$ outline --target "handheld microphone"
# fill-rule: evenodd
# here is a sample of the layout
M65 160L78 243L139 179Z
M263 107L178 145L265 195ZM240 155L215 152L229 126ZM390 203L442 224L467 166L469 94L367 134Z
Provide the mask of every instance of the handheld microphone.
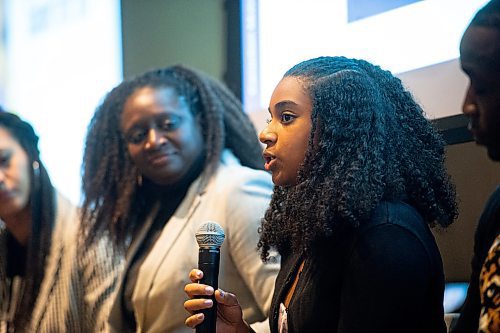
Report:
M195 235L199 248L198 268L203 271L203 278L198 282L212 286L216 291L218 288L218 280L220 257L220 248L224 240L225 236L224 232L221 226L215 222L209 221L202 224L197 231ZM204 315L204 321L196 327L196 333L216 333L217 308L217 304L213 295L212 297L213 305L210 309L206 309L201 311Z

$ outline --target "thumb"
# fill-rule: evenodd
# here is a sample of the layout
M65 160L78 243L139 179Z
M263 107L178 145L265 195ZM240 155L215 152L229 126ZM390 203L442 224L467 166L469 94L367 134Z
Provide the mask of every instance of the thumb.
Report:
M234 294L227 292L223 291L222 289L218 289L215 293L215 298L218 303L223 304L227 306L234 306L239 305L237 298Z

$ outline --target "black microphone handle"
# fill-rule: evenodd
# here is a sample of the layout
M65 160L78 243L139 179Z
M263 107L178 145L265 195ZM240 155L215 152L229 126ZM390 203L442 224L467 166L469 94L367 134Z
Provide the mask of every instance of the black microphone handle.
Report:
M203 278L198 282L211 286L216 290L218 289L218 280L220 257L220 252L219 248L199 248L199 255L198 268L203 271ZM212 295L213 305L211 308L200 311L204 314L204 321L196 327L196 333L216 333L217 309L217 303Z

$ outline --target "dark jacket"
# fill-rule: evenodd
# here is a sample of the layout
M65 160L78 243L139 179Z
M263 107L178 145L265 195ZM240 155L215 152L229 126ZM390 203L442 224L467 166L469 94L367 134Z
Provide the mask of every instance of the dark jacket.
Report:
M500 187L498 187L490 197L480 218L475 234L474 249L474 253L471 264L472 270L469 286L465 303L461 310L461 314L456 324L451 331L454 333L464 333L477 332L479 324L479 317L481 309L481 303L479 289L479 278L482 267L489 250L493 242L499 233L500 229Z
M346 332L350 333L383 332L407 332L423 333L446 332L443 309L444 277L441 258L432 233L417 211L406 203L400 202L382 202L375 210L370 219L357 228L346 228L318 246L319 250L315 256L305 258L305 264L288 309L288 332ZM297 269L304 257L299 254L293 253L282 257L282 267L277 279L270 315L271 332L277 333L279 305L284 299L296 274Z

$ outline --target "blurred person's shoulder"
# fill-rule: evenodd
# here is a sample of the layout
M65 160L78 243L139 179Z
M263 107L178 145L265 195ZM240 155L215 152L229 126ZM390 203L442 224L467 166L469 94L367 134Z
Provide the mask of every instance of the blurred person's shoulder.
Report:
M224 151L221 157L221 162L217 171L217 184L226 188L253 191L262 191L266 194L270 194L272 191L273 185L270 173L265 171L242 166L240 162L229 149Z

